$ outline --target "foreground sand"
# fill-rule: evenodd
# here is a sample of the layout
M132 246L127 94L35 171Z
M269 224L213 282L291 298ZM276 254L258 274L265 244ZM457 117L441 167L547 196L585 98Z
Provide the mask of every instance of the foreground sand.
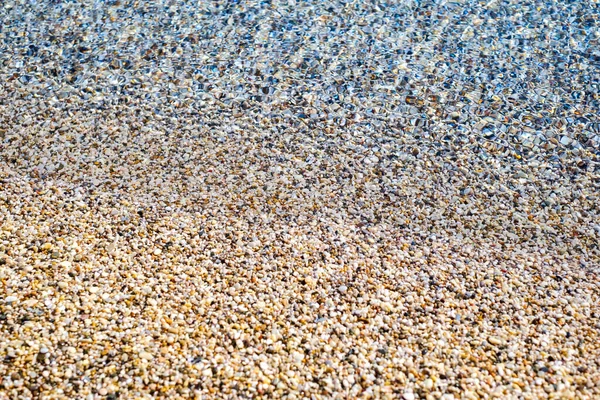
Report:
M597 43L597 28L585 21L598 11L571 4L542 10L534 4L502 2L407 5L403 7L299 3L217 2L201 6L179 2L155 8L114 2L82 9L71 3L43 2L33 7L8 2L1 15L9 24L3 35L0 141L0 399L35 398L421 398L600 398L600 328L598 122L593 76L599 72L592 50L568 43ZM511 20L520 36L496 29ZM562 19L573 25L563 34Z

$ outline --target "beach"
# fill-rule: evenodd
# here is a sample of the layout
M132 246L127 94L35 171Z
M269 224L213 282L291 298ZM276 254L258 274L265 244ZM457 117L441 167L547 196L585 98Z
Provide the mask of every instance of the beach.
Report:
M239 398L334 399L594 399L600 397L600 93L599 2L483 1L210 1L7 1L0 5L0 365L0 399L235 399Z

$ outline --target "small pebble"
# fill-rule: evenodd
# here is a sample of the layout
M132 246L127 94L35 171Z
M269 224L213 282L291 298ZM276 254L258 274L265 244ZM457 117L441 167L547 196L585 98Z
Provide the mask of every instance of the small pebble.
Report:
M429 378L423 382L423 387L428 390L431 390L433 388L434 384L433 380Z
M488 342L493 345L499 345L503 343L503 342L500 338L492 336L491 336L489 337L488 338Z

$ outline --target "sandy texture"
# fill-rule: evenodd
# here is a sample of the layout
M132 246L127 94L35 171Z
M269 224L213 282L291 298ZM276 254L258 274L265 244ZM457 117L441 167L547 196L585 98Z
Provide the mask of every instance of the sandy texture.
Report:
M600 232L598 3L491 1L487 2L310 2L292 1L132 2L4 1L0 11L0 399L266 398L513 399L563 398L592 399L600 397Z

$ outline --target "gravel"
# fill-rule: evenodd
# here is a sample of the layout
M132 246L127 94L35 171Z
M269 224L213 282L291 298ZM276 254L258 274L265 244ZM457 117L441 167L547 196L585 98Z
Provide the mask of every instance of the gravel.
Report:
M0 399L203 398L349 398L416 399L539 398L592 399L600 397L600 215L599 26L598 2L470 1L441 2L245 1L8 1L0 5L0 346Z

